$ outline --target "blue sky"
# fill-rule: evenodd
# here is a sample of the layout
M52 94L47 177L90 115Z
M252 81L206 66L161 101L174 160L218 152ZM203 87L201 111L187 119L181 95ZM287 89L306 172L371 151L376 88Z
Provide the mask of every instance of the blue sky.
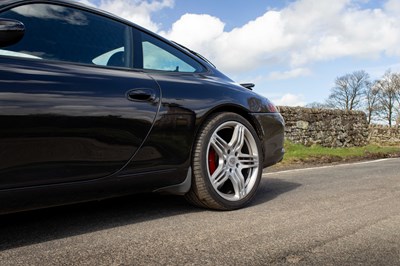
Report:
M256 18L264 14L267 10L281 8L292 1L279 0L278 1L252 0L248 1L240 0L204 0L200 2L199 0L176 0L173 8L163 10L159 12L159 16L155 16L154 20L160 22L164 30L168 29L169 27L183 15L187 13L202 14L208 14L219 18L226 23L225 29L229 31L236 27L239 27Z
M328 96L337 76L363 69L369 73L372 79L377 79L389 68L393 71L400 71L400 0L375 1L367 0L283 0L279 1L257 0L142 0L79 0L117 14L173 40L177 41L199 52L207 57L223 72L238 82L254 82L256 91L270 98L278 104L293 105L303 105L313 102L323 102Z

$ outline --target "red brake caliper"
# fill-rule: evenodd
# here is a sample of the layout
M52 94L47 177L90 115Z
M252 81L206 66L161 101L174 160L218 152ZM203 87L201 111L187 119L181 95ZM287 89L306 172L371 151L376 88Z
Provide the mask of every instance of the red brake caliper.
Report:
M214 149L210 147L208 156L208 160L209 172L211 176L215 171L217 167L216 162L216 153Z

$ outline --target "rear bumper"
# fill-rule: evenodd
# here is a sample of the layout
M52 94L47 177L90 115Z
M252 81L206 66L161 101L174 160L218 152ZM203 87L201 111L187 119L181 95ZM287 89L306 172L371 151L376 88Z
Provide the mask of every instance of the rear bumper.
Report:
M260 139L262 143L263 151L263 168L276 164L282 160L285 152L284 147L284 131L285 123L283 117L278 113L252 113L259 126L259 131Z

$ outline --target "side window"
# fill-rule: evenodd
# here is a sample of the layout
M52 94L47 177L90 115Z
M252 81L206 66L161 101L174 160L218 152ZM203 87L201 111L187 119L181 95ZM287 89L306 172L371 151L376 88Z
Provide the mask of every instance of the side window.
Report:
M193 59L177 49L158 39L145 33L142 33L143 67L144 69L165 71L180 72L187 72L191 73L198 72L203 72L204 70L200 63L197 62Z
M131 51L130 36L130 28L124 24L87 12L77 9L60 5L46 4L27 4L4 12L0 14L1 18L8 18L20 21L25 25L25 34L22 40L16 44L0 49L0 55L61 61L81 63L122 67L129 67L131 64L131 56L124 51Z

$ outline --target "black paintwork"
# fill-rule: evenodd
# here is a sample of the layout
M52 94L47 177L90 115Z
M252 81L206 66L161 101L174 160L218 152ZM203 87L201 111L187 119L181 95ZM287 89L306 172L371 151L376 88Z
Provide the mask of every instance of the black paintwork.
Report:
M0 213L109 197L140 191L153 191L163 187L175 185L184 181L190 168L191 151L197 132L206 118L216 112L236 112L247 118L257 131L263 144L264 166L269 166L281 160L283 155L283 132L284 122L279 113L270 112L271 103L265 98L235 83L206 62L171 43L173 47L181 50L202 64L205 69L204 73L182 73L115 68L4 56L0 56ZM109 14L78 5L77 7L122 21ZM22 2L59 3L74 6L70 1L24 1ZM0 3L0 10L20 2L7 0ZM123 21L128 25L144 31L139 26Z

